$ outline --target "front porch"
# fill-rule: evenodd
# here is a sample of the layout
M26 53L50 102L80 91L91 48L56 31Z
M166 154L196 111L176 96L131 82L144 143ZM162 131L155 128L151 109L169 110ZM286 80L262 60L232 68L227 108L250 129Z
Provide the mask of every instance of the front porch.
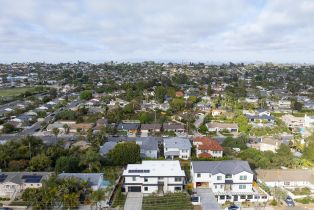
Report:
M268 199L267 195L263 194L260 194L256 191L248 192L240 192L227 191L223 192L215 192L214 194L216 199L219 204L222 204L228 201L229 202L266 202Z

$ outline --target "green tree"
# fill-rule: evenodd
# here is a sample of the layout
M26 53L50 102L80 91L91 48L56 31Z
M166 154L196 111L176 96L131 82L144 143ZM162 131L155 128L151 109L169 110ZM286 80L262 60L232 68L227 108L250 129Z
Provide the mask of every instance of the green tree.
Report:
M92 99L92 91L90 90L84 90L86 91L82 91L80 94L80 99L83 100L88 100Z
M92 148L89 148L86 152L81 158L80 163L81 166L83 166L87 167L87 171L90 172L96 172L100 170L101 166L100 160L101 158L100 154Z
M185 106L185 101L182 99L178 98L174 98L174 100L173 98L170 104L171 109L176 112L179 111L183 110Z
M128 164L135 163L141 160L140 151L140 146L135 143L131 142L126 142L124 143L120 143L116 145L114 149L110 150L108 154L107 155L107 159L110 163L114 165L118 165L123 166Z
M69 128L68 124L64 124L63 127L65 131L65 134L68 134L69 132Z
M312 162L313 164L314 162L314 154L313 156L314 152L314 132L311 136L306 139L307 144L304 148L303 155L302 157L307 160Z
M213 94L213 91L211 87L211 84L208 84L207 89L207 95L210 96Z
M52 99L57 97L57 89L53 88L50 88L49 93L50 98L52 98Z
M205 126L204 124L200 126L198 130L201 134L207 134L208 130L206 126L206 124Z
M91 194L91 200L93 205L96 205L96 209L101 209L100 206L101 208L100 203L101 201L105 200L106 196L106 193L104 189L98 189L100 190L93 191Z
M166 87L165 89L163 86L158 86L155 90L155 97L157 101L161 103L163 102L165 97L167 93Z
M57 141L57 136L59 135L60 131L58 128L54 128L53 127L52 132L54 135Z
M11 124L10 123L7 123L3 124L2 132L7 134L10 133L14 132L15 131L15 127Z
M38 156L34 156L30 161L29 163L30 167L29 165L31 171L43 171L45 170L50 166L51 162L50 158L45 155L36 155Z
M273 161L274 165L278 167L282 166L289 167L293 167L294 165L294 160L293 162L294 157L289 146L285 144L281 144L277 150L276 149L276 153L273 159Z
M247 117L244 116L244 115L240 115L235 118L235 122L239 125L239 131L244 133L248 133L251 128L251 125L249 125Z
M145 112L141 112L139 115L139 119L142 124L147 123L151 123L154 119L154 118L152 114L153 113Z
M294 99L294 100L291 101L291 106L292 110L301 111L303 107L303 104Z
M79 164L80 162L80 158L76 156L62 156L57 159L55 167L55 172L58 173L64 172L67 173L75 173L80 172L80 168Z

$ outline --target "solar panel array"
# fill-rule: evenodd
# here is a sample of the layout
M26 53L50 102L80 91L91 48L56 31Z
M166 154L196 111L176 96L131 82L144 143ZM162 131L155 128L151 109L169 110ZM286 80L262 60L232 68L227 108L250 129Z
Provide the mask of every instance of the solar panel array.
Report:
M3 174L1 174L0 177L0 183L4 182L4 181L7 177L7 175Z
M151 171L149 170L128 170L128 173L148 173Z
M27 183L40 183L40 181L42 178L42 176L40 175L24 175L23 174L22 179L24 179L24 182Z

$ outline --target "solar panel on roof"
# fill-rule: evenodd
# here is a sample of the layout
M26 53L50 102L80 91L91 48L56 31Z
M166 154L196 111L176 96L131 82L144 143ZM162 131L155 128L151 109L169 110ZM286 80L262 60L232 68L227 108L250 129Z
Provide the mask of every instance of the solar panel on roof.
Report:
M23 174L22 179L24 179L24 182L27 183L40 183L40 181L42 178L42 176L40 175L24 175Z
M128 170L129 173L148 173L151 171L149 170Z

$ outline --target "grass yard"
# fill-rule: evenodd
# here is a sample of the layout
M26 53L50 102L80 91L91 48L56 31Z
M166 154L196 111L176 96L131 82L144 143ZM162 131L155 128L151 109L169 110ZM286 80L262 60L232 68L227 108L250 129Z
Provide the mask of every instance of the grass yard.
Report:
M26 92L27 91L32 92L36 89L35 88L29 87L20 87L16 88L0 88L0 97L12 97L17 96L21 94Z
M152 195L148 196L144 196L143 201L142 209L145 210L189 210L193 209L193 207L190 200L190 196L186 193L180 193L182 192L178 193L170 193L166 194L163 196Z

